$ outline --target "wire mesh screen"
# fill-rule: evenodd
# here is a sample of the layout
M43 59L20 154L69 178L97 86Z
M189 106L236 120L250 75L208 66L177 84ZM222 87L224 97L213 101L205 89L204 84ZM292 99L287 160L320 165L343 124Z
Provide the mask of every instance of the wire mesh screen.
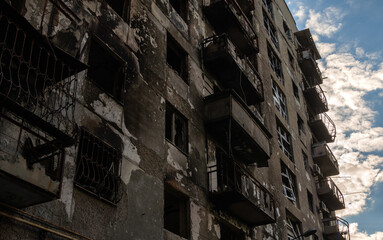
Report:
M120 167L121 155L119 151L104 142L83 129L82 128L78 152L75 182L82 188L100 197L113 203L117 203L121 198L121 192Z
M11 111L19 117L33 124L34 126L51 134L59 133L58 135L70 136L73 132L73 118L77 77L76 70L72 68L68 64L58 57L58 50L54 49L50 42L43 37L34 29L20 16L16 13L7 11L6 4L1 4L0 17L0 108L6 108Z

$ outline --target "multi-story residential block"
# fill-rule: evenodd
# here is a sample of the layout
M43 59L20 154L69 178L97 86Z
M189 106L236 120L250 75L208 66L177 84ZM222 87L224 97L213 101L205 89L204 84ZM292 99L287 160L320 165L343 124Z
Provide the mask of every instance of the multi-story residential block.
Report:
M339 174L338 163L327 144L335 141L336 127L327 114L328 106L320 85L323 79L316 62L321 57L308 29L299 31L284 0L0 0L0 239L93 239L190 240L301 239L306 236L312 239L349 239L347 222L336 217L335 211L345 207L343 196L330 177Z

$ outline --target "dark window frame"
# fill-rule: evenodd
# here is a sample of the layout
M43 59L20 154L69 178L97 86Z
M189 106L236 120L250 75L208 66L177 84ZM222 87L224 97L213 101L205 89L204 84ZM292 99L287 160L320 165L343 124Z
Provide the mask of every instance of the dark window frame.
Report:
M178 110L168 103L166 104L165 121L165 138L182 152L185 154L188 154L188 121L186 117L181 114ZM176 135L179 133L181 135Z
M123 98L123 93L125 88L125 84L126 76L127 69L125 61L112 50L101 40L97 37L93 36L90 47L88 59L88 63L90 67L87 74L88 79L90 80L98 87L108 95L114 99L119 103L122 104ZM112 78L113 80L113 84L110 84Z
M297 112L297 124L300 138L301 137L306 133L304 121L303 120Z
M167 65L177 73L183 80L186 84L189 84L188 61L188 55L187 53L181 46L171 35L172 34L167 33L167 44L166 59Z
M169 0L170 5L178 14L184 21L186 24L188 21L188 1L182 0Z
M188 238L190 234L190 204L189 197L177 191L173 188L167 184L165 184L164 191L164 228L167 230L184 238Z
M288 122L288 113L286 96L278 85L275 81L272 81L273 100L274 105L277 109L283 118Z
M313 196L309 190L307 190L307 193L308 205L311 212L314 213L314 203Z
M245 234L243 231L228 223L226 223L222 221L220 221L219 224L220 228L221 240L245 240Z
M129 16L130 10L129 12L130 2L132 0L106 0L106 3L121 17L124 21L128 21L129 20Z
M269 64L280 81L284 84L283 73L281 60L279 58L276 53L268 43L267 46L269 60Z
M281 167L282 187L284 196L293 204L298 208L299 208L299 199L297 186L297 182L295 174L288 168L286 164L284 164L281 160Z
M263 9L264 25L264 26L275 47L279 50L279 43L278 34L276 29L270 18L269 20L269 18L264 10Z

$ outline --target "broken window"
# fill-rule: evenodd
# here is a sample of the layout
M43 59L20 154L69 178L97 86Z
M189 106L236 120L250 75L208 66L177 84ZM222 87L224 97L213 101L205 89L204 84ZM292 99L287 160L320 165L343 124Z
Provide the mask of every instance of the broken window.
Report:
M286 22L284 20L283 22L283 26L285 34L288 38L288 39L292 41L292 36L291 31Z
M277 31L272 22L269 18L265 12L264 10L263 12L264 21L264 25L265 27L267 32L276 48L279 49L279 43L277 33Z
M188 8L187 3L189 1L179 0L169 0L170 4L173 8L186 23L187 21L187 12Z
M301 234L301 223L293 218L289 216L287 216L286 223L287 227L288 239L289 240L297 239Z
M126 19L128 14L127 14L129 10L128 9L128 8L130 4L130 0L106 0L106 1L108 4L121 18Z
M289 200L296 206L298 207L297 201L298 199L297 195L296 182L296 178L295 176L287 166L282 162L281 163L281 169L282 181L283 193L286 197Z
M165 120L166 124L165 135L166 139L171 142L178 148L183 152L186 153L188 152L187 145L188 147L188 132L187 119L182 115L173 107L168 104L167 103L166 110L166 118Z
M122 99L122 94L124 87L124 83L126 68L121 58L120 58L109 49L107 47L105 44L101 44L101 41L95 38L91 42L88 64L89 63L90 67L88 71L88 77L98 86L102 89L109 95L119 101L123 100Z
M292 147L291 142L291 137L289 133L287 131L282 125L281 123L277 122L278 141L279 145L281 149L284 153L290 160L294 162L293 155Z
M274 81L273 82L272 88L273 92L273 100L274 104L285 120L288 121L287 109L286 98L282 91Z
M277 55L270 45L269 44L267 45L269 60L269 64L273 70L280 81L284 84L282 69L281 61L277 56Z
M296 99L299 100L299 91L297 86L294 81L295 80L292 80L293 92Z
M263 2L266 8L270 15L274 18L273 11L272 0L263 0Z
M303 136L305 133L305 129L304 122L300 116L299 115L298 113L297 116L297 123L299 132L299 136Z
M188 198L182 194L176 191L166 184L164 194L164 228L167 230L184 238L188 238L189 233L188 206Z
M291 51L288 51L288 55L290 64L293 70L295 69L294 60L293 55L289 52Z
M120 184L120 172L121 152L106 143L102 140L89 133L85 129L81 129L80 139L78 149L77 162L75 180L76 185L102 199L115 203L119 201L121 197Z
M313 195L307 190L308 205L311 212L314 213L314 208L313 199Z
M188 79L187 58L187 54L184 50L168 32L167 37L167 63L184 81L184 82L188 83Z
M224 223L220 223L220 228L221 240L243 240L245 239L245 235L244 232L239 229L235 227Z

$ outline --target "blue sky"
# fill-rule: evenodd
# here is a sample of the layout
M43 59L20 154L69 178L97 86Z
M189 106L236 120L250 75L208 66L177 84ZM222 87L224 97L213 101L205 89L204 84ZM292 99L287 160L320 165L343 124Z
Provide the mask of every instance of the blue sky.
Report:
M383 0L286 0L295 18L299 29L310 28L322 57L319 64L325 79L322 87L326 93L330 109L328 113L337 125L337 140L330 145L339 162L342 173L334 179L344 194L347 208L336 213L350 222L350 231L353 239L364 240L379 240L383 238L383 97Z

